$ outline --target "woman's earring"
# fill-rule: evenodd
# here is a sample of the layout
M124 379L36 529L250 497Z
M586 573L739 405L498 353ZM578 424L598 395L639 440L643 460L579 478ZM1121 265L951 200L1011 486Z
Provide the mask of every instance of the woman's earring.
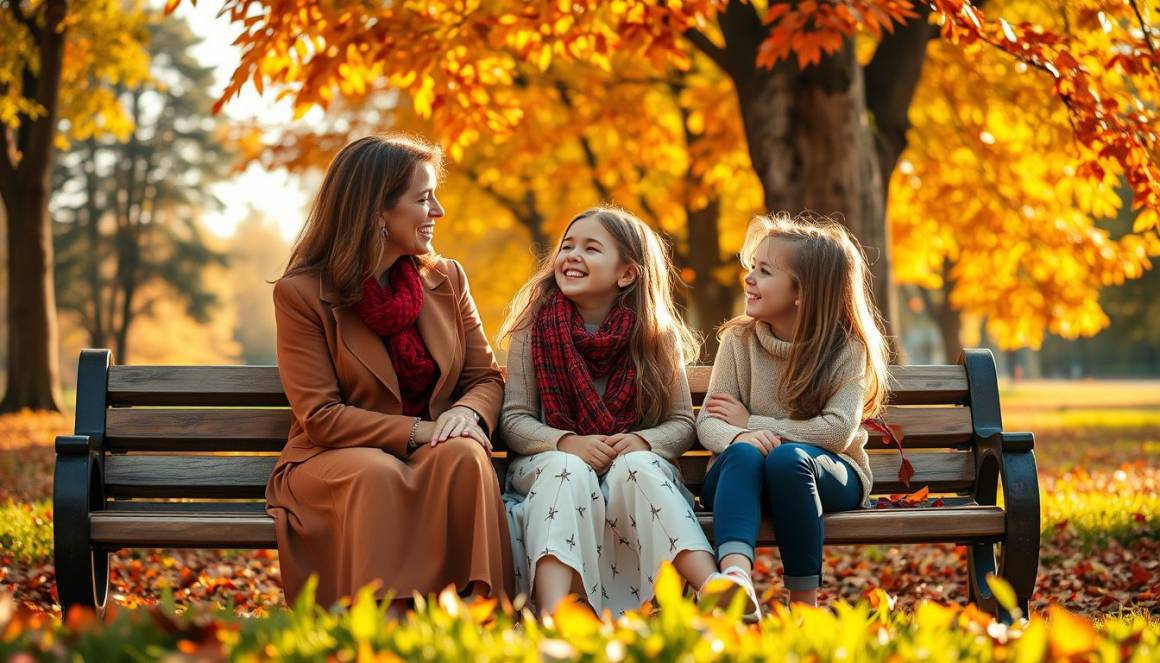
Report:
M387 228L384 224L384 226L381 226L381 233L383 237L384 241L385 240L389 239L389 233Z
M795 300L795 306L800 306L800 300Z

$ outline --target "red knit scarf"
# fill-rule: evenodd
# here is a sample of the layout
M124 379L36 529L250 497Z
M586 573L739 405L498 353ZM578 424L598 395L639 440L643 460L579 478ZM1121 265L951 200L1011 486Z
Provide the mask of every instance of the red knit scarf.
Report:
M416 323L423 303L424 293L418 271L412 260L405 257L397 260L387 272L389 287L384 287L372 274L363 282L361 299L352 306L354 310L370 329L382 336L392 364L398 378L402 399L403 414L410 416L425 416L430 396L439 373L438 367L431 356L420 334Z
M614 308L596 332L588 333L574 304L559 291L555 297L538 311L532 331L532 363L536 368L537 382L546 424L583 435L609 435L627 431L635 421L636 370L627 352L635 315L622 305ZM603 397L595 390L594 379L609 376Z

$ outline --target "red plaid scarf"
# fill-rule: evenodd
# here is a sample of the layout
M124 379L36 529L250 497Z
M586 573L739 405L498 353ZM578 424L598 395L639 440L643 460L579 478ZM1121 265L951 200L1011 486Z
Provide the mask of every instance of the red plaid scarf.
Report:
M555 297L538 311L532 331L532 362L536 368L538 389L547 425L582 435L609 435L627 431L635 421L636 370L628 354L628 345L635 318L631 311L621 305L615 308L596 332L588 333L574 304L558 291ZM596 391L594 379L609 376L603 398Z
M388 271L389 287L384 287L372 274L363 282L361 299L353 305L353 309L370 328L382 337L399 381L403 414L410 416L424 416L428 407L428 402L439 371L418 330L417 321L424 297L423 288L418 271L412 260L404 257L397 260Z

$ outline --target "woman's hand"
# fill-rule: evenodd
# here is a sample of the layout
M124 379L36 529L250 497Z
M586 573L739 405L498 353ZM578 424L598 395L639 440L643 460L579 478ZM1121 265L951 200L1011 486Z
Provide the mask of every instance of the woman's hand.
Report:
M781 438L770 431L764 430L757 430L755 431L748 431L741 433L735 437L733 443L741 443L748 444L757 448L763 456L767 456L771 450L781 445Z
M616 457L617 453L607 442L606 436L594 435L585 436L570 434L560 439L557 444L557 449L579 457L595 471L599 474L604 473Z
M431 447L454 437L466 437L476 440L489 453L493 450L490 440L478 423L478 416L475 411L465 406L455 406L445 411L435 420L430 442Z
M610 445L617 456L634 451L647 451L651 450L651 445L636 433L625 432L609 436L605 440L605 444Z
M704 400L703 408L708 412L710 417L719 419L734 426L743 428L747 427L750 413L739 400L727 394L712 394Z

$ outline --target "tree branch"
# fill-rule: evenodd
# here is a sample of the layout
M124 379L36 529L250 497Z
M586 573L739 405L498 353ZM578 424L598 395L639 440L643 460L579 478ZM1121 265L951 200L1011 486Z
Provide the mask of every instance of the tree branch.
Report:
M690 41L697 49L707 56L723 70L728 71L729 63L725 49L718 46L703 33L695 28L690 28L684 32L684 37Z
M925 309L933 315L941 304L935 301L930 290L920 285L915 285L914 287L923 301Z
M1156 48L1152 42L1151 35L1151 28L1145 21L1139 8L1136 0L1128 0L1128 4L1132 7L1140 26L1144 40L1153 56L1153 68L1156 68L1155 60L1156 52Z
M531 236L537 258L541 257L543 252L547 249L548 238L544 236L542 228L543 216L538 208L534 192L530 188L526 188L523 202L513 197L506 195L495 189L492 185L481 182L478 174L473 168L465 168L463 172L470 178L473 184L507 210L515 217L518 222L526 228Z
M520 203L515 199L507 196L501 193L489 184L485 184L481 182L479 173L471 168L466 168L463 172L470 178L472 182L484 192L491 196L494 200L517 216L521 215Z
M718 14L718 21L725 43L725 63L724 69L728 75L736 81L749 81L756 68L756 58L760 46L768 34L768 30L752 4L741 0L731 0L726 9Z
M33 18L25 14L20 5L20 0L9 0L8 5L12 15L16 21L25 26L31 33L34 41L38 40L39 36L39 31Z
M0 186L6 189L16 176L16 156L15 151L10 143L9 135L11 128L5 124L0 123Z
M578 139L591 174L590 178L594 188L603 202L611 203L611 193L599 179L597 175L598 159L588 139L581 130L578 134ZM563 103L568 109L574 111L575 106L572 100L568 86L561 81L556 81L556 88L560 95Z
M660 218L655 209L648 200L645 194L643 187L639 187L637 194L638 204L642 212L651 220L656 227L660 227ZM638 165L636 169L638 177L638 181L643 181L647 175L646 171Z
M927 47L931 39L938 34L937 28L929 23L930 7L921 3L916 8L918 15L883 38L864 71L866 104L874 119L874 143L881 174L881 182L884 192L888 189L891 174L907 143L907 133L910 127L908 112L921 77Z

